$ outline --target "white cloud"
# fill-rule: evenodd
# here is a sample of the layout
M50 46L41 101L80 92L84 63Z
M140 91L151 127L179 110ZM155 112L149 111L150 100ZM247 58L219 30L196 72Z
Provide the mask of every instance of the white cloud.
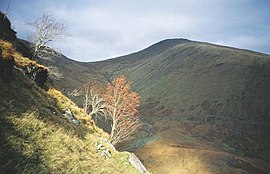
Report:
M22 15L27 19L33 17L34 13L37 16L42 13L42 6L53 15L62 20L66 23L68 29L72 35L63 42L56 42L54 45L70 58L85 61L90 61L109 58L126 54L142 49L158 41L168 38L184 38L223 44L238 47L247 48L270 53L267 43L270 43L270 38L265 36L270 34L269 9L270 5L265 1L255 2L251 0L170 0L166 1L162 0L139 0L135 1L129 0L125 1L115 0L91 1L83 0L68 0L64 2L51 0L45 1L37 0L32 3L23 3L23 6L17 5L18 11L21 15L14 15L15 20L21 21ZM25 30L17 21L15 28L25 31ZM38 7L31 11L32 5ZM16 3L22 2L15 0Z
M265 45L267 48L268 43L269 45L270 36L263 37L245 36L240 36L233 38L229 38L226 40L219 41L215 42L217 44L229 46L242 48L244 49L248 49L261 52L265 52L262 50L265 49Z

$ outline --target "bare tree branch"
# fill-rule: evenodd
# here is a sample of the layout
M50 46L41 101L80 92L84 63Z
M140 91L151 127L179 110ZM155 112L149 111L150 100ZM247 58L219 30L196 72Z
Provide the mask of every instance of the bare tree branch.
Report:
M102 93L105 91L101 87L96 84L98 83L94 81L90 81L83 84L81 91L80 89L80 93L83 98L83 102L82 100L83 105L83 109L90 115L95 118L95 122L97 123L98 117L105 117L103 118L107 119L107 111L105 101L102 97Z
M69 34L66 32L64 23L62 22L57 21L54 17L44 12L41 17L40 17L33 21L29 21L25 23L33 28L34 32L31 38L31 42L33 43L33 58L36 59L36 57L44 58L44 57L48 56L48 54L52 56L56 56L53 54L56 52L44 52L45 49L47 44L58 39L60 39L64 36Z

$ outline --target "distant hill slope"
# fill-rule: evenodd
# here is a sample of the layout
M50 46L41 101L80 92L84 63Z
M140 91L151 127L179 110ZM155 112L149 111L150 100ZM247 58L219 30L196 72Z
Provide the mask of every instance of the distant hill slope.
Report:
M108 75L125 74L129 76L130 80L134 82L134 87L140 94L144 102L144 108L152 100L156 100L167 108L169 108L173 115L200 113L204 112L205 114L225 116L230 115L241 115L244 117L254 118L256 116L269 121L270 117L270 90L268 90L270 86L270 68L270 56L263 54L250 51L214 45L206 43L194 42L182 39L166 40L152 46L140 52L126 56L98 63ZM231 103L230 99L242 106L235 108L233 106L229 106Z
M216 148L222 151L244 155L251 157L260 158L270 162L270 138L269 138L270 126L270 56L268 55L245 50L215 45L207 43L195 42L182 39L174 39L162 41L140 52L118 58L100 62L99 65L108 76L120 74L124 74L128 76L130 80L134 82L133 87L139 94L143 100L141 111L144 119L148 122L153 125L153 139L158 139L163 143L169 142L175 146L193 148L199 146L204 146L212 150ZM139 156L144 160L149 168L156 169L161 160L158 157L153 159L153 156L158 156L156 150L149 150L157 144L153 142L153 145L144 147L147 149L138 152ZM164 160L163 163L169 165L165 173L175 166L177 162L164 162L170 159ZM152 152L151 155L145 158L147 150ZM216 171L219 172L227 173L224 168ZM171 148L167 145L159 148ZM153 162L146 163L146 161L157 161L157 163ZM241 170L251 172L247 168Z
M143 119L153 125L150 140L154 145L146 146L148 150L155 147L155 141L170 142L177 144L183 144L188 147L201 146L230 153L263 159L269 163L270 159L270 139L268 135L270 130L270 56L252 51L181 39L168 39L155 44L141 51L128 55L99 62L87 63L76 62L63 57L47 63L57 67L61 73L67 74L69 78L58 80L59 88L67 89L67 93L72 91L84 81L90 78L99 78L102 82L106 83L116 75L126 75L133 84L134 90L138 92L142 100L141 112ZM154 149L152 156L147 157L145 150L137 153L144 159L147 166L155 170L156 166ZM173 164L167 161L166 165ZM246 167L243 171L249 171Z
M60 87L69 91L73 90L82 83L91 78L96 78L105 83L113 77L119 74L123 74L128 76L130 80L134 82L133 87L141 95L143 102L143 111L148 112L147 106L156 100L162 107L169 108L171 115L203 113L213 115L241 115L244 117L260 117L269 121L270 117L270 97L270 92L269 88L270 84L269 68L270 56L265 54L250 51L204 43L191 41L184 39L171 39L162 41L136 53L104 61L91 63L76 62L62 55L50 61L40 60L43 64L57 67L60 73L67 75L64 79L56 79L55 83ZM242 107L231 106L232 100Z
M50 53L47 54L50 55L53 53L52 56L47 57L49 58L41 59L37 59L37 63L38 62L46 66L50 69L51 74L50 75L55 85L61 88L61 90L67 91L69 92L77 88L83 83L90 79L98 79L102 82L107 82L109 81L103 78L106 77L102 75L102 73L98 67L91 63L87 63L75 61L48 47L47 46L44 50ZM30 43L27 41L21 39L19 40L30 48Z

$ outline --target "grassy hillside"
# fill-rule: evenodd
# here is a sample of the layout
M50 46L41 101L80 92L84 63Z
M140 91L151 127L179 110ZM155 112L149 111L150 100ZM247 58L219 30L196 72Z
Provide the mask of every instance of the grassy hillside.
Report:
M25 76L21 69L14 69L9 83L5 82L0 79L0 167L0 173L120 173L138 173L134 167L128 163L129 153L125 152L118 152L111 149L112 157L107 159L96 151L95 143L102 137L107 137L108 135L98 128L87 114L59 91L52 88L47 91L37 86L34 81ZM15 59L17 67L22 67L27 64L35 63L14 50L13 55ZM79 125L74 124L63 116L63 109L69 108L74 115L75 119L79 121ZM37 63L36 66L42 66Z
M126 61L138 56L138 60L126 63L119 58L113 59L106 62L100 62L100 66L104 64L103 70L109 74L125 74L129 76L130 80L134 82L134 87L142 97L145 106L152 100L156 100L160 105L170 109L176 117L180 113L188 114L204 112L212 115L219 114L216 112L223 112L218 115L240 115L239 108L232 108L231 114L226 107L226 101L233 97L239 98L234 102L242 102L242 115L250 117L261 115L262 118L267 119L269 110L270 98L269 100L270 93L269 89L270 83L269 71L270 56L249 51L219 46L203 43L179 40L168 40L150 47L143 51L126 57ZM150 53L160 44L160 53L152 54ZM163 45L174 43L176 44L164 50ZM246 105L252 101L250 111L246 111ZM216 102L216 106L211 106L214 108L208 108L204 105L210 105ZM261 113L256 113L255 109L260 110ZM148 51L150 55L147 55ZM173 108L169 107L176 106Z
M209 151L207 154L211 156L213 150L257 158L270 162L270 139L268 135L270 130L270 56L263 54L250 51L214 45L206 43L195 42L179 39L181 40L166 40L152 46L140 52L125 57L125 61L134 60L136 56L138 60L129 62L122 61L123 57L109 60L99 64L105 65L103 70L113 75L120 74L124 74L128 76L130 80L134 82L133 88L137 91L142 98L142 106L141 111L144 118L147 122L153 125L153 139L162 141L163 147L170 149L174 146L178 147L180 153L169 153L167 158L179 159L178 156L182 154L181 149L186 148L195 149L199 149L206 146ZM163 161L166 164L173 166L183 162L173 160L168 163L168 159L161 160L158 156L160 150L154 150L157 143L149 143L151 144L138 151L138 155L142 158L148 167L163 173L155 168ZM226 169L217 167L222 164L213 164L214 158L205 166L212 166L211 168L219 173L227 173ZM222 166L226 167L228 159L224 158ZM145 152L151 151L146 159ZM252 172L247 167L243 171ZM207 159L198 154L198 158ZM153 54L152 50L160 50ZM230 166L228 168L238 168ZM187 173L192 172L187 169ZM170 45L165 48L164 45Z
M136 53L104 61L91 63L83 63L72 61L76 66L70 70L81 78L71 78L66 81L60 80L59 87L66 89L75 84L81 84L80 79L98 78L105 82L120 74L128 76L128 80L133 82L133 89L138 92L142 100L141 113L144 120L150 124L150 132L141 134L148 135L147 139L139 139L132 145L139 145L146 142L148 144L136 152L152 170L162 174L162 170L157 167L161 164L172 166L176 165L175 161L183 167L187 169L187 173L192 172L179 157L183 153L196 154L198 149L207 149L202 153L198 153L197 158L207 159L204 166L220 173L226 173L230 171L251 172L255 170L270 171L264 166L269 166L270 156L270 140L268 135L270 130L270 55L245 50L180 39L171 39L162 41ZM172 150L165 155L175 160L159 159L160 151L155 149L161 143L163 148L173 148L178 147L178 151ZM62 73L69 73L66 69L69 65L60 63L55 64ZM237 163L230 165L230 159L239 159L241 165ZM261 160L255 162L245 158L250 157ZM215 163L216 158L222 159L220 163ZM188 147L189 151L182 151ZM69 88L70 92L75 89Z

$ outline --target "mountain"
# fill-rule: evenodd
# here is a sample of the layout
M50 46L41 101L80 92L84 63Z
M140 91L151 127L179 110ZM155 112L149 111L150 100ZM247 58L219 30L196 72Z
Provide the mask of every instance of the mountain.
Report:
M0 70L0 173L79 173L99 173L133 174L141 173L130 164L137 158L128 152L118 152L114 148L106 139L109 135L96 126L92 118L88 115L73 102L59 91L49 84L44 85L44 76L47 80L48 67L38 63L24 56L31 52L24 43L17 39L15 33L10 26L10 22L5 15L0 12ZM24 51L20 52L21 48Z
M166 40L152 46L140 52L120 58L113 59L98 63L102 70L108 74L126 74L134 83L134 87L142 97L145 107L153 100L160 102L159 106L163 106L171 111L170 115L179 115L179 113L190 114L195 114L205 112L205 114L229 116L227 115L240 115L253 118L256 116L264 120L269 121L269 97L270 92L268 88L270 84L269 77L269 56L262 54L249 51L213 45L205 43L195 42L181 39L177 40ZM229 102L232 98L242 105L239 111L239 107L228 109ZM145 108L143 110L149 111Z
M65 89L66 94L70 93L88 79L97 78L105 84L117 75L126 75L133 83L132 87L140 96L142 101L141 110L142 119L146 122L146 130L139 135L137 140L126 146L137 149L135 152L152 171L160 173L191 173L197 171L205 173L239 173L243 172L258 173L269 173L270 151L270 140L269 136L270 126L270 56L268 55L251 51L201 42L197 42L184 39L168 39L155 44L141 51L132 54L98 62L86 63L78 62L68 59L63 55L50 61L40 60L45 64L56 67L60 73L65 74L68 78L54 80L60 89ZM73 98L80 106L80 99Z
M270 97L270 56L256 52L179 39L174 40L165 40L137 53L123 57L101 62L104 71L110 74L126 74L134 83L133 87L143 99L141 111L145 121L153 125L153 136L150 142L156 141L147 145L137 153L150 169L155 169L161 173L181 173L186 169L191 174L190 168L201 170L206 167L192 166L191 160L198 161L195 163L207 163L201 166L214 166L212 170L218 173L228 173L237 168L241 170L251 172L244 164L250 162L237 162L233 165L226 165L220 169L218 165L230 164L230 154L216 154L216 151L264 159L268 164L270 157L269 145ZM190 153L194 155L195 160L181 155ZM182 163L189 160L187 167ZM241 163L245 167L239 167L237 163ZM182 171L178 164L182 164ZM254 173L262 173L261 170ZM223 156L224 160L219 160ZM189 151L185 152L187 147ZM233 157L239 160L241 158ZM214 161L223 161L218 163Z

